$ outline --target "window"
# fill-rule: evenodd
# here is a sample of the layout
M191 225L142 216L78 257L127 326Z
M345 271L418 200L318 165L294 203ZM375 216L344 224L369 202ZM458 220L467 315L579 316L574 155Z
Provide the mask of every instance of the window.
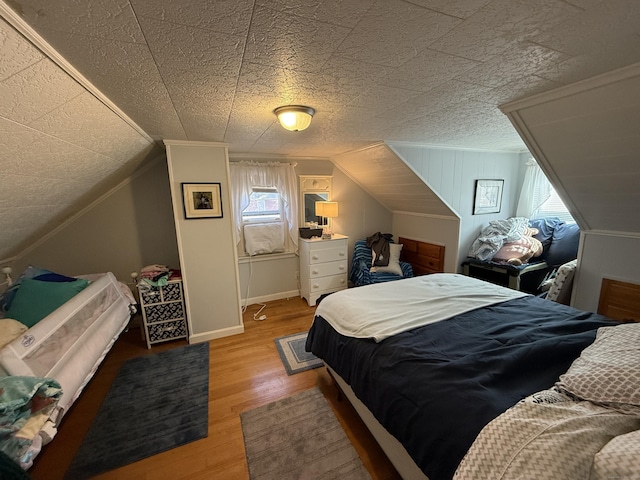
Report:
M575 223L575 221L553 187L550 187L550 194L547 200L536 210L531 218L552 217L558 217L568 223Z
M534 158L530 158L526 163L526 172L521 190L516 212L516 217L537 218L553 216L558 217L568 223L575 223L575 221L543 172L538 165Z
M253 237L269 234L269 238L279 237L277 246L270 249L271 253L279 250L289 254L298 250L298 203L296 199L296 184L295 165L290 163L237 161L239 162L230 162L231 207L234 213L235 235L236 246L239 255L252 254L259 249L245 249L247 239L245 233L250 230Z
M281 196L275 188L254 188L249 197L249 205L243 210L242 214L243 222L267 222L280 221L282 218L282 203Z

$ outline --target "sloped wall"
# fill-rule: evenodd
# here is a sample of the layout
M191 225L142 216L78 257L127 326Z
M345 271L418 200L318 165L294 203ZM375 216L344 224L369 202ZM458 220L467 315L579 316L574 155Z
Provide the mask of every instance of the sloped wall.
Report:
M393 212L407 212L446 216L455 216L449 206L404 162L398 156L389 146L383 143L379 143L363 149L334 157L331 160L344 172L378 200L384 207Z
M583 231L640 232L640 188L640 170L638 158L640 145L640 63L549 92L503 106L505 111Z
M112 271L121 282L127 283L131 281L130 274L145 265L159 263L175 268L180 266L172 214L166 158L162 155L93 203L28 249L12 263L16 276L30 264L41 266L68 275Z
M449 207L392 148L382 142L366 148L331 158L339 169L377 200L393 214L391 231L396 239L400 236L447 246L445 254L445 270L451 272L456 270L459 229L458 217Z
M640 192L640 164L638 157L640 144L640 63L504 106L502 110L506 113L584 232L574 286L573 305L581 309L596 311L602 278L607 277L640 283L640 264L638 253L640 246Z

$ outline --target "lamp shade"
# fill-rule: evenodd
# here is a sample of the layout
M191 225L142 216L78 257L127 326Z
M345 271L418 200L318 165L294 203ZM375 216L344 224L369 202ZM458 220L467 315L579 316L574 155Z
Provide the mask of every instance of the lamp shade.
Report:
M309 127L313 116L315 112L314 108L298 105L292 105L275 108L274 112L283 128L292 131L301 131Z
M326 217L330 218L334 218L338 216L338 202L316 202L315 206L316 216Z

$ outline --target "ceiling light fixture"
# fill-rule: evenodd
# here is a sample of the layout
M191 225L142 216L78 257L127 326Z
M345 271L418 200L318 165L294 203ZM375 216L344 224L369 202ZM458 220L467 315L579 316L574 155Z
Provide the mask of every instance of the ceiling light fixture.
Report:
M307 128L310 124L316 109L307 106L295 105L289 105L276 108L274 112L283 128L292 131L301 131Z

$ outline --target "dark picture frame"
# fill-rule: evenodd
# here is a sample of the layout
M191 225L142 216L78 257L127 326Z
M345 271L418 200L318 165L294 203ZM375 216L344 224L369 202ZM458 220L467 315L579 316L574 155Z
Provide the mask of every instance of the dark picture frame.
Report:
M482 214L499 213L501 209L501 204L504 184L504 180L500 179L476 179L473 213L475 215Z
M217 182L207 183L186 183L181 183L182 190L185 219L218 218L223 218L221 195L221 183Z

